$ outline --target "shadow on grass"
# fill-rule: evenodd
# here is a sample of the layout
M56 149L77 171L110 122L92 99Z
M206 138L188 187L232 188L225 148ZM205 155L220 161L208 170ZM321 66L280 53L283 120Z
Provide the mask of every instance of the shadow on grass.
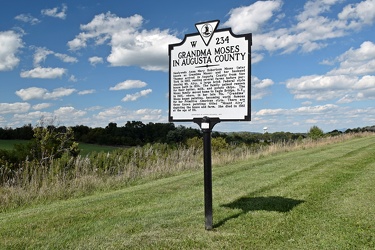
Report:
M233 209L241 209L242 212L231 216L220 221L214 225L215 228L220 226L224 224L229 220L237 218L242 215L252 211L262 210L265 211L272 211L284 213L291 211L295 207L300 204L304 202L303 200L299 200L288 198L281 197L277 196L271 196L267 197L243 197L238 199L233 202L225 204L221 206Z

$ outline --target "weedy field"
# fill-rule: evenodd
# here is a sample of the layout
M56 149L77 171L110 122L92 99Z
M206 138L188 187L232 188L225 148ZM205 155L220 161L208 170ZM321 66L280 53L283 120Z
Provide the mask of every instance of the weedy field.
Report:
M79 148L81 151L81 155L86 155L93 152L102 152L100 151L107 152L111 152L119 148L117 147L109 146L93 144L83 143L79 143ZM0 140L0 149L10 150L13 149L14 145L17 144L26 144L30 141L26 140Z
M73 198L66 200L41 202L37 204L10 209L0 213L0 249L375 249L375 138L373 134L363 137L354 137L348 140L311 147L280 151L229 164L213 165L213 208L214 230L206 231L204 227L203 170L191 170L175 176L145 182L113 191L100 192L81 198Z

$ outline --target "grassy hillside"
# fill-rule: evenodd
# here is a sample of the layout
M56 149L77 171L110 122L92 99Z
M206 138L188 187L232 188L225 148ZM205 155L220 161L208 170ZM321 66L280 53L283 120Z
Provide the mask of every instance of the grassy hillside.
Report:
M12 210L0 214L0 249L199 249L375 249L375 139L373 135L366 137L353 139L339 143L301 150L268 155L257 159L213 168L213 185L214 227L213 231L205 231L204 226L203 181L203 171L194 171L174 177L161 179L111 192L99 193L91 196Z

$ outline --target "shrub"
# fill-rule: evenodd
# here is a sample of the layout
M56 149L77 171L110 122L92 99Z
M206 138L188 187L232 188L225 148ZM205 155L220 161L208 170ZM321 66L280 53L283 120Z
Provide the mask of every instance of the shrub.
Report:
M323 137L324 135L324 134L323 130L319 128L320 127L313 125L315 126L311 127L308 133L308 137L314 140L316 140Z

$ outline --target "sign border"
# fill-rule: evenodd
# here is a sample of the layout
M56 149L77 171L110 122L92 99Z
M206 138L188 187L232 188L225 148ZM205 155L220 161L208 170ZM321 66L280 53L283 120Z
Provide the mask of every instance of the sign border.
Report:
M248 44L248 62L249 64L247 74L248 74L247 78L248 80L247 85L248 83L248 106L247 115L244 116L244 119L223 119L219 118L222 121L251 121L251 55L252 37L252 33L242 34L238 35L233 33L231 28L225 28L223 29L215 29L217 30L213 33L228 32L234 37L239 38L244 38L249 41ZM183 45L186 41L188 37L195 36L200 36L200 32L192 33L185 35L183 40L179 43L173 44L169 44L168 54L169 58L169 101L168 122L193 122L193 120L199 118L204 118L202 117L196 117L189 119L174 119L171 115L171 79L172 81L171 72L171 51L176 47ZM209 117L212 118L217 118L219 117ZM211 21L206 21L209 22Z

